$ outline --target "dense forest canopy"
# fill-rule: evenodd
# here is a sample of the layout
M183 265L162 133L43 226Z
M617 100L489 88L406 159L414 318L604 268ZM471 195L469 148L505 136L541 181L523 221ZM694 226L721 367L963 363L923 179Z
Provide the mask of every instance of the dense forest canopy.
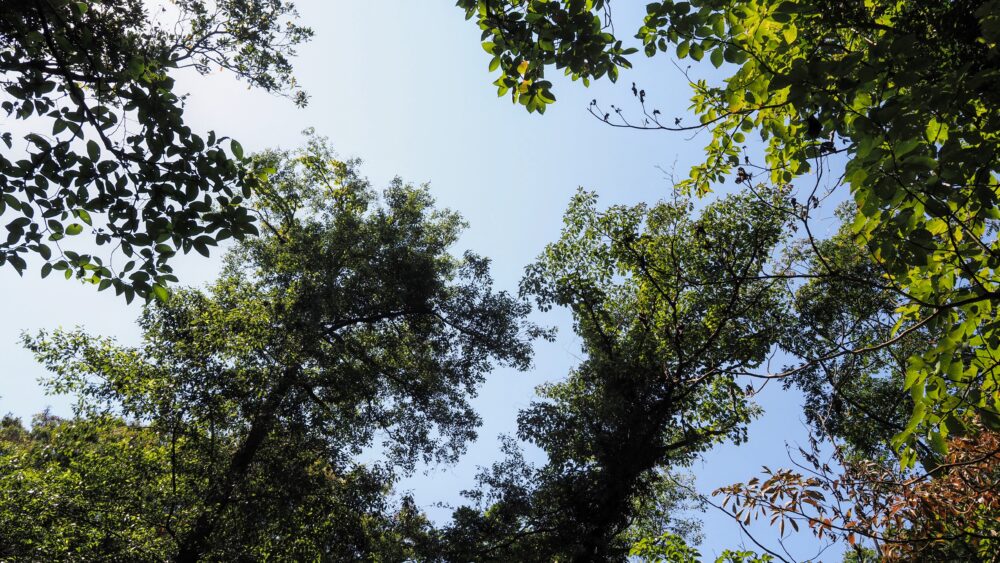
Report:
M0 556L6 560L699 561L702 532L695 511L713 504L743 530L758 518L771 523L777 543L796 531L843 545L847 561L995 561L1000 535L1000 387L997 383L1000 142L1000 1L726 0L648 2L642 21L622 21L609 0L458 0L458 7L478 29L499 94L541 115L562 89L624 79L628 104L593 101L587 109L604 128L705 133L704 157L656 201L615 206L582 187L567 205L560 235L526 266L517 292L494 288L490 259L459 247L463 218L437 205L430 189L395 179L376 191L355 160L337 159L325 138L309 131L301 149L250 152L222 133L199 134L184 118L185 95L174 90L178 71L226 72L254 88L307 102L291 71L294 49L313 35L285 0L12 1L0 17L0 108L28 134L2 133L0 213L8 233L0 261L22 274L37 259L43 278L55 269L131 300L144 297L137 346L75 328L24 335L23 344L48 371L46 390L75 398L72 415L39 414L28 424L10 415L0 421ZM554 336L544 319L554 307L568 311L581 354L572 369L538 388L535 399L517 412L517 426L447 518L435 519L397 485L423 466L455 463L476 438L481 419L472 403L495 366L531 371L534 342ZM706 495L692 486L691 465L713 447L746 442L751 422L766 415L754 398L771 380L800 393L811 439L790 459L794 467L769 469ZM642 56L685 60L714 69L715 82L664 64L691 88L692 124L679 108L658 108L629 61ZM203 288L182 286L169 265L177 252L203 253L231 238L218 278ZM766 538L751 537L756 549L725 550L718 562L789 560ZM840 225L830 236L817 234L820 219ZM724 182L736 182L735 194L712 194ZM85 231L94 241L70 246Z

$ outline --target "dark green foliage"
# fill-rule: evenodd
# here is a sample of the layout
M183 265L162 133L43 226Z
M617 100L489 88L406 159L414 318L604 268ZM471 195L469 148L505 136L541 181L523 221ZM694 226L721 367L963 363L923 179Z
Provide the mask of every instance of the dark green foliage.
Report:
M747 422L758 412L736 381L736 374L761 363L777 339L782 315L782 284L760 276L782 234L783 223L773 204L750 197L726 198L710 206L695 220L688 205L663 203L598 211L594 195L580 192L566 214L563 236L529 269L521 289L536 296L541 307L564 306L571 309L586 357L565 381L540 387L540 399L519 414L518 437L544 449L548 462L538 469L525 464L510 443L507 458L482 475L483 489L473 495L480 507L459 509L447 537L461 550L449 560L622 560L637 540L631 528L652 515L650 504L666 489L670 470L684 466L709 447L724 440L743 441Z
M53 373L50 390L79 396L77 418L55 425L68 433L65 441L18 440L0 451L0 461L11 469L4 478L18 483L55 465L59 475L83 488L66 486L65 494L80 505L74 512L17 513L24 531L4 535L8 554L35 559L65 558L81 545L80 558L131 560L135 552L150 560L310 560L405 559L424 533L427 524L408 501L395 508L389 494L396 477L409 473L419 460L453 460L474 435L478 420L468 401L495 361L526 369L533 330L522 320L530 308L525 302L492 290L486 260L470 253L459 259L448 253L463 225L457 214L435 209L427 191L395 181L378 197L357 173L354 164L335 161L319 139L304 152L263 155L260 164L276 169L260 206L273 230L232 252L222 276L205 291L179 290L165 303L148 307L140 320L145 341L132 349L78 332L57 332L26 339L29 347ZM36 478L37 488L7 488L5 516L38 492L56 499L61 481ZM40 548L33 532L48 528L73 532L78 538ZM90 427L98 445L82 444L69 434ZM106 471L132 481L119 486L91 472ZM125 534L113 546L92 539ZM139 443L126 447L114 438L115 432ZM39 456L46 452L66 461L49 462ZM117 450L98 446L107 440L119 445ZM91 493L101 496L104 504L89 502ZM103 506L122 514L109 519Z
M54 269L124 294L129 301L136 295L163 298L173 277L168 261L177 251L206 254L219 241L258 233L245 202L260 179L247 171L241 144L213 132L204 137L193 132L183 119L184 97L175 92L174 71L190 66L202 73L221 68L266 91L290 92L294 85L287 55L312 32L291 23L296 14L291 4L282 0L179 0L157 9L140 0L13 0L5 3L0 19L0 108L9 118L23 121L31 132L19 143L7 130L1 137L9 150L0 155L0 214L5 216L6 235L0 241L0 261L23 273L30 253L41 258L43 278ZM110 249L100 257L72 241L84 232L92 233L94 243ZM121 264L107 260L117 250L125 257ZM293 94L303 104L304 94Z

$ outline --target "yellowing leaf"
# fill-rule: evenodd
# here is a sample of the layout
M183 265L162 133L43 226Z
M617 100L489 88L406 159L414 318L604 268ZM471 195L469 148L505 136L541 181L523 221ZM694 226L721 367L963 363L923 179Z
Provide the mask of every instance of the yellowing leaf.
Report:
M782 31L782 35L788 44L792 44L797 37L797 32L796 27L791 25L786 25Z

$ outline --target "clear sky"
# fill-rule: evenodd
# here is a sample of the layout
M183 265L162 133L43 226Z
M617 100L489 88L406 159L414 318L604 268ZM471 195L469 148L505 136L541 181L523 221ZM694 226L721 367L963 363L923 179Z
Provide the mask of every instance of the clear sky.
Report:
M589 89L555 80L558 101L544 116L532 115L496 96L477 29L451 1L382 0L378 1L298 0L302 20L317 33L295 61L297 78L312 97L309 107L298 110L287 100L250 90L225 75L183 76L181 88L191 93L186 114L190 126L199 131L211 129L238 138L247 150L297 147L307 126L330 138L341 157L359 157L366 161L362 169L378 187L397 175L415 183L429 182L439 204L459 211L471 223L456 252L469 248L492 259L497 286L515 292L524 266L558 235L563 210L578 185L598 191L604 204L641 202L670 197L670 183L663 170L675 168L679 177L697 160L707 139L670 133L613 129L586 114L590 99L630 106L632 80L646 90L653 104L669 116L683 116L690 95L680 72L664 57L638 63L616 86L602 81ZM125 344L138 341L138 305L55 276L40 281L36 268L20 278L9 268L0 268L0 290L5 297L0 325L0 352L5 370L0 385L0 411L27 418L49 405L57 414L69 412L68 398L44 396L35 379L45 373L19 345L19 332L82 325L95 334L114 336ZM460 502L458 491L472 486L476 466L491 463L498 453L496 435L514 431L516 411L529 403L535 384L563 377L582 354L563 311L536 317L539 322L562 327L557 342L537 344L534 370L524 373L496 370L475 401L484 420L479 440L457 466L429 468L401 484L423 505ZM767 414L752 426L748 445L719 447L691 468L701 492L757 475L761 465L789 466L785 445L805 441L799 396L773 385L760 398ZM707 559L725 548L752 547L733 520L708 509L702 551ZM177 273L185 285L198 285L214 278L220 261L194 255L177 261ZM615 4L618 30L633 28L643 3ZM814 556L817 544L804 536L786 543L799 560ZM776 530L754 527L773 546ZM823 554L826 561L839 560L839 548ZM446 517L447 510L430 510L436 518Z

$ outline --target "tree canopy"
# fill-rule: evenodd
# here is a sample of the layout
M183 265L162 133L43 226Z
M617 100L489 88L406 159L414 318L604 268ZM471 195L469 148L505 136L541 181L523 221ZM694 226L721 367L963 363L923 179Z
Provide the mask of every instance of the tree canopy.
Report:
M0 263L25 272L32 255L42 261L41 274L46 277L54 269L123 294L130 301L135 295L165 297L168 283L176 281L168 262L175 253L194 250L206 256L219 241L258 233L246 202L259 178L247 168L241 144L217 133L199 134L184 122L184 96L174 88L177 71L190 67L203 74L222 68L257 88L289 95L302 104L306 95L296 89L288 57L312 32L294 23L294 6L282 0L179 0L160 6L138 0L17 0L5 3L0 19L0 108L10 120L22 121L28 132L21 142L8 128L0 137L8 149L21 152L22 158L0 155L0 215L5 215L6 239L0 245ZM76 241L85 231L93 235L89 245ZM93 244L109 250L94 253Z
M37 260L43 277L56 270L145 303L139 321L142 340L132 347L76 328L26 334L22 342L48 371L46 390L76 398L72 415L37 414L28 425L11 415L0 420L0 558L13 560L698 561L702 529L694 513L712 504L745 525L766 517L783 539L793 530L848 544L845 561L990 560L998 544L1000 434L999 333L996 316L1000 218L1000 0L655 0L629 28L607 0L457 0L458 7L479 26L499 94L539 114L556 101L553 68L575 81L619 80L639 55L704 62L682 70L697 121L655 103L656 93L632 82L633 109L591 102L588 111L604 125L644 130L704 132L708 142L698 163L657 202L602 207L597 193L579 189L563 216L563 230L525 270L518 292L495 289L489 259L472 252L454 253L465 225L458 213L437 207L428 187L393 179L380 191L310 130L304 148L247 154L236 139L191 129L175 81L183 71L224 71L251 86L306 104L289 59L311 34L286 0L16 0L0 16L0 107L13 125L0 134L0 211L7 231L0 262L23 274ZM564 307L581 350L574 366L552 376L517 414L516 426L448 519L435 519L397 484L423 466L457 462L481 425L472 400L494 366L530 369L534 340L555 334L538 324L537 314ZM754 397L770 380L801 392L809 442L790 455L795 469L773 469L705 496L693 487L690 466L712 447L747 442L751 422L764 414ZM171 290L173 256L193 250L207 257L225 239L234 239L214 283ZM716 561L754 563L786 559L751 537L765 553L726 549ZM731 179L736 193L699 200ZM832 234L818 233L818 220L836 222Z
M563 305L571 310L585 359L561 382L538 388L539 400L518 414L518 437L545 450L547 463L535 469L514 454L482 475L484 489L473 494L481 506L456 511L452 543L464 549L447 560L623 560L636 540L628 528L643 525L649 502L672 484L670 472L685 466L715 443L745 440L747 422L759 412L737 380L737 374L764 362L781 325L783 284L760 276L783 232L783 219L774 206L750 197L724 198L692 218L688 201L598 210L594 193L579 192L566 214L563 233L526 272L521 291L534 295L542 309ZM670 522L660 522L652 537L671 530Z
M5 419L0 454L4 471L0 518L12 524L0 547L7 557L162 559L294 558L464 560L621 560L630 555L652 560L667 552L697 557L698 525L682 514L691 499L680 471L716 442L745 440L747 423L760 412L735 378L765 359L783 324L784 283L761 275L784 234L784 219L775 204L743 196L724 199L694 216L688 200L599 210L593 193L580 192L567 211L563 235L528 269L519 298L492 291L487 261L468 252L460 258L448 254L463 224L457 214L435 210L426 191L395 181L378 198L350 161L335 161L322 139L313 137L303 151L262 153L254 161L273 170L255 200L265 231L231 251L221 277L205 290L177 290L167 302L147 305L140 322L145 340L134 348L76 330L25 336L25 343L52 373L48 388L78 397L74 418L38 417L29 429ZM406 497L394 496L393 484L419 461L454 460L474 434L479 419L467 402L495 361L528 368L530 339L547 333L524 320L531 295L542 308L570 307L586 358L563 382L541 387L539 400L520 413L518 437L545 450L548 462L538 468L526 461L513 438L503 443L507 457L485 471L450 525L435 525ZM751 553L730 552L719 561L745 561Z
M937 335L909 359L904 385L913 398L912 417L895 440L909 456L919 435L943 447L948 435L978 416L991 428L1000 428L1000 392L994 374L1000 337L994 316L999 248L996 237L1000 115L997 96L1000 58L1000 5L995 0L935 1L692 0L650 2L632 37L617 37L612 30L612 3L602 0L460 0L457 5L480 26L501 95L508 93L530 111L541 111L555 99L545 72L552 67L585 84L603 76L615 81L633 53L670 54L700 62L704 58L727 75L719 85L692 79L692 107L700 122L690 127L667 119L639 91L640 118L630 120L624 112L604 113L603 120L619 125L668 130L707 129L712 135L703 160L679 186L689 193L704 194L733 174L753 185L751 170L776 190L821 167L824 160L840 154L846 161L841 181L849 187L857 208L851 219L853 232L875 261L883 282L906 298L896 305L896 335L904 325L927 326ZM748 133L756 133L764 144L762 159L743 151ZM810 204L796 212L808 218Z
M148 305L140 321L145 340L135 348L73 330L26 337L26 344L53 373L47 384L52 392L72 393L79 398L75 419L43 419L28 431L8 422L0 457L4 467L2 519L8 522L0 548L5 557L146 560L312 559L330 556L349 561L388 549L383 557L395 560L408 549L401 537L420 515L388 498L392 483L421 460L452 460L475 435L478 418L468 402L495 361L526 369L530 358L529 340L537 331L523 320L529 308L523 301L492 289L486 260L469 252L458 258L448 253L463 225L456 213L435 209L427 191L396 180L379 196L356 171L356 163L333 160L322 141L315 138L303 153L269 153L259 158L276 168L267 191L281 206L260 202L274 231L239 246L230 256L222 276L206 290L177 290L166 303ZM382 454L363 462L358 456L374 447Z

